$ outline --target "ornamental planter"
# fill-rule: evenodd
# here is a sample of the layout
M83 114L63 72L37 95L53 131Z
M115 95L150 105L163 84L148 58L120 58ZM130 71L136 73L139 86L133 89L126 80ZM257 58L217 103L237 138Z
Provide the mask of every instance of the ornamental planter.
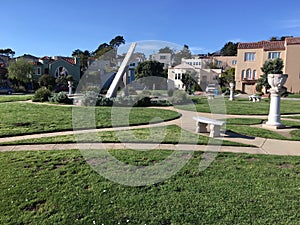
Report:
M285 74L268 74L268 82L271 87L269 91L270 91L271 95L270 108L268 117L268 121L266 122L266 126L275 129L282 128L285 126L281 123L280 114L280 95L283 90L282 88L286 81L289 75Z

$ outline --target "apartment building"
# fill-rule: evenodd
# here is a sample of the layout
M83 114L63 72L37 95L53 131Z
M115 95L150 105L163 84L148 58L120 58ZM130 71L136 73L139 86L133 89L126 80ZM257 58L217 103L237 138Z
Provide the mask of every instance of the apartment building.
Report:
M182 58L181 63L186 64L188 64L195 67L195 68L204 69L208 68L209 63L213 61L212 60L211 58L204 58L194 57L190 59Z
M289 37L282 41L265 41L245 43L239 43L238 47L237 60L236 71L235 75L236 85L236 89L241 90L249 94L254 94L256 91L256 85L257 81L263 73L262 74L261 68L266 60L278 58L282 59L284 63L283 73L289 74L289 76L285 85L289 92L300 93L300 37Z

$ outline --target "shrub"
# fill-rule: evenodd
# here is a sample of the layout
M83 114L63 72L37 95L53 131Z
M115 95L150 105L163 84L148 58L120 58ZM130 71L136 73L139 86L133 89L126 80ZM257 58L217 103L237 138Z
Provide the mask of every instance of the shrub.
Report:
M85 92L85 93L81 100L81 105L86 106L95 106L97 102L98 93L94 91L89 91Z
M139 98L139 99L135 104L134 106L142 107L145 106L150 106L152 105L151 100L151 98L147 96L143 97Z
M55 85L56 84L55 79L54 77L48 74L46 74L42 75L39 79L38 82L40 86L46 87L51 90L52 90Z
M50 98L50 101L53 102L57 103L72 104L72 100L68 98L67 93L65 92L61 92L54 94L54 96Z
M173 95L173 97L171 97L170 102L171 100L172 104L183 104L187 102L188 96L187 98L187 93L184 91L175 91Z
M174 93L174 89L169 89L168 92L168 96L171 97L172 97Z
M97 98L96 103L97 106L112 106L113 104L113 100L112 98L108 98L104 97L101 95L100 94Z
M132 87L128 87L128 94L131 95L137 95L137 94L136 90Z
M49 101L49 99L51 96L51 91L45 87L41 87L43 88L40 88L36 91L34 96L33 97L32 101L37 102L42 102Z

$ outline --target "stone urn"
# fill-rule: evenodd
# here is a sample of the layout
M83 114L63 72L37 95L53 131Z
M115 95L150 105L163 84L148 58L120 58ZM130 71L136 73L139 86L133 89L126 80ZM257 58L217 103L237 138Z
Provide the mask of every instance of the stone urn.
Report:
M280 114L280 96L283 90L283 88L282 88L286 81L289 75L285 74L268 74L268 82L271 87L269 91L270 91L271 95L270 108L268 117L268 121L266 123L267 126L277 129L278 128L282 128L285 126L281 123Z
M229 100L232 101L234 100L234 90L235 84L232 82L229 83L230 91L230 95Z

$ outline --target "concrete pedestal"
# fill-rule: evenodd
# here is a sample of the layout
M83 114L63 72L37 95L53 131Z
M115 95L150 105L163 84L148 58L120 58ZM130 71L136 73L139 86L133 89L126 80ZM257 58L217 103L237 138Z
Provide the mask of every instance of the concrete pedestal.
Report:
M229 100L232 101L234 100L234 83L231 83L229 84L230 88L230 95Z
M275 129L284 128L285 126L281 123L280 108L280 95L282 91L282 87L286 81L286 80L288 76L287 74L269 74L268 77L268 82L271 86L270 90L271 96L270 108L268 118L268 120L264 126L267 128L271 128Z
M68 94L71 95L72 95L72 91L73 83L72 81L68 81L68 86L69 90Z
M272 95L271 93L270 111L269 109L268 121L262 126L266 128L277 129L284 128L285 126L281 123L280 106L280 94L278 93L273 93Z

